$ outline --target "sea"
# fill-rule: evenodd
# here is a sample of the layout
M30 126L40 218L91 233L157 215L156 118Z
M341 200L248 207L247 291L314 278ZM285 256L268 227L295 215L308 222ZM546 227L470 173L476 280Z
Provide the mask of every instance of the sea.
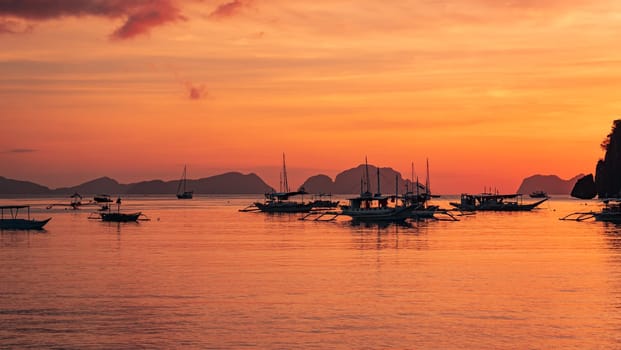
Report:
M71 210L58 206L46 210L50 204L69 203L69 197L0 198L0 205L30 204L33 218L52 218L43 231L0 231L0 348L5 349L412 349L619 349L621 345L621 226L600 222L558 220L571 212L597 210L601 203L556 196L532 212L484 212L456 217L459 221L426 221L384 225L353 224L344 216L330 222L300 221L301 214L268 214L238 211L261 197L200 195L191 200L178 200L172 196L125 196L121 210L143 212L149 220L132 223L109 223L88 219L95 207ZM432 202L445 208L455 196L444 196Z

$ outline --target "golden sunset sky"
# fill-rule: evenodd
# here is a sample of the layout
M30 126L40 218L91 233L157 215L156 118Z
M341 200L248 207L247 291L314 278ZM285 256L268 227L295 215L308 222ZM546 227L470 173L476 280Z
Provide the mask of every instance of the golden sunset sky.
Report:
M254 172L277 188L282 152L286 153L290 185L295 188L310 175L323 173L333 177L340 171L364 162L396 169L409 178L411 161L423 177L425 160L429 157L434 193L479 192L492 185L502 192L514 192L523 178L535 174L556 174L563 178L594 171L596 160L604 155L599 145L621 113L621 2L576 0L353 1L239 0L208 1L0 0L0 176L33 181L52 187L78 184L105 175L124 183L148 179L177 179L186 163L190 178L200 178L229 171Z

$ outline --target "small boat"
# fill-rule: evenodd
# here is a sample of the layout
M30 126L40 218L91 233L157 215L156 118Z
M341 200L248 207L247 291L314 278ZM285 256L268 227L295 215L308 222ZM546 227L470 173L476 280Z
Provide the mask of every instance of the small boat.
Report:
M76 192L70 196L71 199L70 203L66 204L62 203L51 204L46 207L46 209L51 209L56 206L56 207L60 206L61 207L69 207L73 209L73 210L77 210L82 206L91 204L90 202L86 203L87 204L82 203L82 196L78 193Z
M541 190L537 191L531 192L529 196L532 198L548 198L548 196L546 192Z
M113 202L113 201L110 196L111 195L105 194L98 194L94 196L93 200L97 203L109 203Z
M302 188L300 191L288 192L279 192L265 193L265 202L255 202L254 205L259 211L270 213L308 213L313 207L313 202L304 202L302 196L302 201L299 202L290 200L290 197L307 194Z
M314 196L312 202L312 206L313 208L324 209L337 208L339 203L339 201L332 201L332 196L333 195L329 194L320 193L320 194Z
M313 202L304 202L303 195L308 194L302 187L297 191L291 191L288 184L285 160L285 155L283 152L283 168L280 180L280 191L278 192L273 191L264 194L265 198L263 202L255 202L243 209L240 209L241 212L246 212L259 211L269 213L309 213L313 207ZM300 201L291 200L290 198L296 196L302 196Z
M522 203L522 194L501 194L483 193L481 194L462 194L460 202L450 202L449 204L463 211L530 211L549 199L548 197L536 202L527 204Z
M140 212L124 213L120 212L121 198L119 197L116 201L117 207L117 211L111 211L108 205L105 210L103 208L98 212L92 213L89 219L101 219L101 221L112 222L134 222L138 221L141 216L145 215ZM102 211L107 210L108 211Z
M139 217L143 214L141 212L129 213L109 212L107 213L101 213L101 219L102 221L113 222L133 222L138 221Z
M12 206L0 206L0 229L15 230L42 230L45 225L52 219L48 218L44 220L35 220L30 218L30 205L22 205ZM27 209L27 219L17 218L20 209ZM8 218L5 218L4 215L5 210L9 212Z
M192 199L193 197L193 191L187 191L186 189L187 177L186 179L187 172L187 168L185 165L183 171L177 190L177 195L176 195L178 199Z

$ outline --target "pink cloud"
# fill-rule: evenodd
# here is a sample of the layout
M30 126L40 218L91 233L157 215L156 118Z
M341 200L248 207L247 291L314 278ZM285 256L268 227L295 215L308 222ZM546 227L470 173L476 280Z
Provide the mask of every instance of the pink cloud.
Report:
M190 100L198 100L203 98L207 96L206 86L202 85L195 85L189 82L185 83L189 96Z
M172 22L184 20L180 9L177 5L175 0L13 0L0 1L0 31L12 33L1 24L18 19L36 22L67 17L75 17L92 16L116 19L121 18L125 20L124 24L113 32L111 37L117 39L125 39L149 32L152 28Z
M250 4L251 0L233 0L233 1L219 5L208 17L218 19L231 17L239 13L242 9Z

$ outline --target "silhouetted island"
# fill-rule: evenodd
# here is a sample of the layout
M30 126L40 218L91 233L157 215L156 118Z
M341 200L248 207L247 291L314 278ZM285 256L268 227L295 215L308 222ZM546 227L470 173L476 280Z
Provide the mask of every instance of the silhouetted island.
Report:
M361 178L366 165L362 164L356 167L348 169L336 175L334 182L329 176L321 174L310 177L303 183L302 187L307 191L311 193L351 194L361 193ZM397 189L395 186L395 178L397 179L399 192L403 192L406 186L412 190L412 181L403 179L400 173L389 167L384 167L379 169L380 187L381 192L385 194L395 193ZM373 192L377 192L377 167L373 165L369 164L370 181L371 187ZM424 179L419 179L419 182L424 182ZM421 185L420 191L425 191Z
M53 189L30 182L8 179L0 176L0 195L69 195L76 192L82 194L91 194L106 193L115 195L122 194L175 194L179 180L166 181L158 180L152 180L126 184L120 184L115 180L108 177L103 177L86 182L76 186ZM270 191L271 187L255 174L242 174L235 171L195 180L187 180L187 187L197 194L261 194Z
M576 181L583 176L583 173L565 181L556 175L535 175L525 178L515 193L528 194L538 191L543 191L549 194L561 194L566 195L570 193Z
M621 120L614 120L611 131L601 145L606 152L604 158L598 161L596 167L596 174L594 178L592 174L587 175L579 180L572 191L572 196L583 199L593 199L596 195L600 198L621 197Z

